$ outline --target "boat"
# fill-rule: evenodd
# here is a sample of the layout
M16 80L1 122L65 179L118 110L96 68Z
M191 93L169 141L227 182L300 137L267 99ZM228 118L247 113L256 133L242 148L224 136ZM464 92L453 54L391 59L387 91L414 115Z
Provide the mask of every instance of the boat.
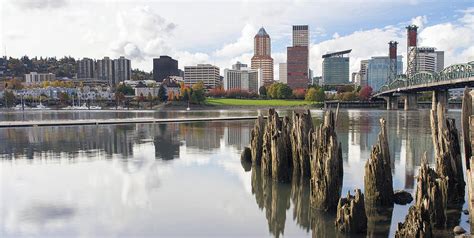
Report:
M31 109L38 110L48 110L51 108L48 108L45 106L40 102L41 103L36 106L37 107L35 107Z
M90 106L90 108L88 109L93 110L99 110L102 108L99 106Z

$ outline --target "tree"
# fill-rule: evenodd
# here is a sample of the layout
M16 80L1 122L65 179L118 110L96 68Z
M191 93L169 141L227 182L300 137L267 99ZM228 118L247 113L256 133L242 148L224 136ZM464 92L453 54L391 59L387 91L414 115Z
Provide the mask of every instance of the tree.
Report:
M151 93L149 92L147 96L147 100L149 101L149 108L151 109L153 106L153 97Z
M137 97L138 105L139 109L140 107L140 103L144 101L145 99L144 95L142 94L144 93L140 93L141 94Z
M128 85L123 84L119 84L119 85L116 90L116 92L120 92L124 94L125 95L134 95L134 91L132 87Z
M306 92L305 99L307 101L316 101L316 97L317 91L315 88L311 88Z
M297 88L299 89L294 89L292 92L294 98L297 99L304 99L305 97L306 89L302 88Z
M316 97L316 101L320 102L324 102L326 98L326 95L324 89L320 87L321 88L317 89Z
M226 95L226 91L221 87L217 87L212 89L211 89L208 94L208 96L218 98L224 97Z
M288 85L281 83L273 83L269 88L267 92L271 99L286 99L291 98L292 94L292 90Z
M267 95L267 88L265 86L261 86L259 89L259 95L263 98L265 98Z
M167 91L167 89L163 86L165 85L161 84L158 91L158 100L161 102L166 102L168 98Z
M313 101L322 102L325 100L325 94L324 89L319 87L317 88L311 87L307 92L305 96L305 100L309 101Z
M362 88L359 93L359 99L363 101L365 101L369 100L370 97L373 91L373 90L370 86L366 86Z
M19 80L15 78L14 78L10 80L5 83L5 87L6 89L19 90L24 88L22 82Z
M114 96L115 96L116 105L116 109L120 103L124 101L125 97L125 95L121 92L116 92Z
M4 93L4 98L6 107L10 107L14 106L16 102L16 98L14 94L10 90L6 90Z
M60 92L59 95L59 99L62 105L63 103L63 105L66 104L69 100L69 95L65 92Z
M204 84L202 81L197 82L199 83L193 85L192 88L190 101L195 104L199 104L205 101L205 97Z

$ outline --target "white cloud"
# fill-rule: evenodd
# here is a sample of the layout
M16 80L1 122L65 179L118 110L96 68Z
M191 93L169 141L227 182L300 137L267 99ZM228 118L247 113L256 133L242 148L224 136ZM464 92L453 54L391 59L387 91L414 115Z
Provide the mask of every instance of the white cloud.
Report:
M214 53L216 57L235 57L242 54L247 53L253 50L253 38L257 31L256 27L255 27L250 24L246 24L242 30L241 35L236 42L225 45Z
M11 3L22 9L39 9L56 8L60 8L65 6L69 3L68 2L67 0L11 0Z
M419 27L420 29L424 27L428 22L428 20L426 16L418 16L416 17L411 19L411 24L413 24Z

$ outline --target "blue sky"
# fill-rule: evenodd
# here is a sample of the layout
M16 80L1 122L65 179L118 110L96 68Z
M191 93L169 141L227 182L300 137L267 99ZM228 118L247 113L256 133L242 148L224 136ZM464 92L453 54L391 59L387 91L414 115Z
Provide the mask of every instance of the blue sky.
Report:
M262 25L272 37L272 55L275 61L275 77L278 78L278 63L286 62L286 46L291 45L291 24L309 24L311 32L310 66L318 76L321 70L321 55L327 52L352 48L350 70L357 71L360 60L387 54L387 41L399 40L399 54L404 55L406 46L405 26L412 23L420 24L419 41L421 45L430 46L446 51L446 65L474 60L474 5L472 1L372 0L319 0L315 1L295 0L272 1L264 0L240 0L202 1L180 0L173 1L161 0L140 1L124 0L0 0L1 23L0 28L0 45L7 48L7 54L16 57L24 55L37 56L64 56L101 58L105 56L116 57L123 55L132 59L132 67L151 71L153 57L166 54L178 59L180 68L198 63L212 63L223 69L229 67L238 60L248 64L253 53L253 37Z

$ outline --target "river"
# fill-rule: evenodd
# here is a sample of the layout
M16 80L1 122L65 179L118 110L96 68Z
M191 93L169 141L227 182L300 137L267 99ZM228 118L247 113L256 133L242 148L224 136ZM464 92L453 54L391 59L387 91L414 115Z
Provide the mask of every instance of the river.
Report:
M30 236L35 237L82 237L153 236L157 237L182 236L282 237L335 237L333 216L313 211L309 206L309 186L296 183L282 184L257 176L258 171L249 171L240 163L240 154L244 146L249 146L253 120L245 121L79 126L18 128L0 128L0 237ZM338 138L342 145L344 170L343 195L355 188L364 188L364 166L379 131L379 117L387 119L394 189L403 189L415 195L416 177L422 154L427 151L430 164L434 166L432 144L429 123L429 111L341 110L337 130ZM149 117L169 118L174 117L231 116L256 115L263 112L251 110L174 112L120 111L102 111L0 112L0 120L41 120ZM393 236L398 223L403 221L410 205L395 205L393 211L386 211L379 222L369 224L369 232L378 237ZM445 232L446 237L455 225L460 225L469 230L468 216L457 210L450 212L449 227ZM321 110L312 110L314 124L319 124L323 115ZM455 118L459 132L460 110L450 110L448 116ZM285 116L292 112L282 111Z

